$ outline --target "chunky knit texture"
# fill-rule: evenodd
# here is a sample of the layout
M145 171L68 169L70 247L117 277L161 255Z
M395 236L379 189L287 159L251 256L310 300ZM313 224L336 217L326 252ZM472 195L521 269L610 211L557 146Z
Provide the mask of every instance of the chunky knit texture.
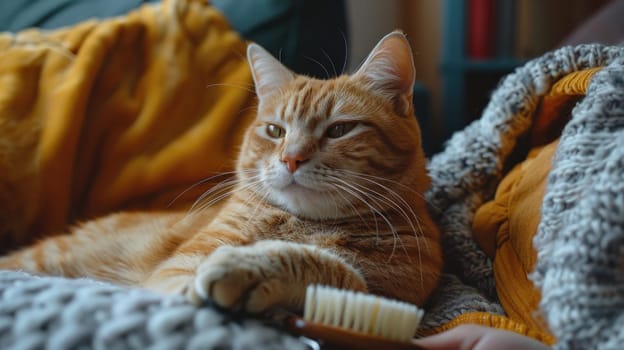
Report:
M533 278L542 291L541 308L553 332L558 338L558 348L598 349L621 349L624 343L624 64L623 56L595 75L587 93L587 97L577 105L573 112L573 118L562 133L560 146L554 160L554 165L549 177L548 189L542 208L542 220L534 241L538 254L538 261Z
M198 308L188 303L181 297L165 297L141 289L127 289L88 279L71 280L54 277L37 277L14 271L0 271L0 349L192 349L305 349L304 345L292 337L253 320L236 321L209 307Z
M542 220L534 242L539 261L532 277L542 294L541 311L551 331L559 339L555 347L560 349L619 348L624 344L624 213L624 48L595 45L562 48L528 63L504 79L494 93L481 118L454 135L443 152L433 157L429 165L433 186L426 196L441 226L448 269L430 303L422 329L433 329L469 311L483 311L493 314L504 314L496 299L491 262L472 238L471 225L475 210L491 196L502 176L503 166L521 138L530 129L534 113L541 98L557 80L573 71L604 66L593 78L586 95L573 111L571 120L564 129L553 165L542 208ZM73 348L86 347L104 349L127 348L303 348L295 338L253 321L234 322L212 308L194 308L178 297L162 297L143 290L123 288L89 280L70 280L52 277L35 277L17 272L3 271L0 275L0 348Z
M575 47L564 47L527 63L505 78L494 92L481 118L453 136L443 152L433 157L429 165L433 186L426 196L442 227L445 256L449 269L461 283L444 283L433 302L439 306L430 311L424 327L434 327L449 321L459 313L469 310L496 312L497 307L491 263L472 237L471 226L475 211L492 194L500 180L505 162L520 140L530 129L539 102L557 80L572 72L589 68L605 66L591 81L586 95L573 111L571 120L564 129L552 168L542 208L542 218L534 243L538 256L536 271L532 276L542 294L541 311L551 331L558 341L554 347L564 349L621 348L624 339L624 238L624 47L607 47L599 45L583 45Z

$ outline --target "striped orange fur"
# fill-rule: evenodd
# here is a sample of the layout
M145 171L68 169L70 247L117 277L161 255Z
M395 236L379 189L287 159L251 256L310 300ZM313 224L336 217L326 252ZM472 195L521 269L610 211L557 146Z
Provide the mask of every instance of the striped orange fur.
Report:
M141 286L167 293L184 293L195 302L210 300L223 307L261 313L276 306L298 310L302 308L306 285L314 283L374 293L422 305L436 285L442 266L438 230L429 215L422 194L429 185L418 127L411 104L414 70L410 47L402 33L393 32L382 39L356 73L327 80L319 80L294 74L257 45L249 45L248 54L259 100L257 117L247 131L238 161L236 179L215 192L216 197L227 188L229 197L218 206L186 213L121 213L88 222L73 229L72 234L51 238L0 259L0 268L21 269L37 273L77 277L86 276L132 286Z

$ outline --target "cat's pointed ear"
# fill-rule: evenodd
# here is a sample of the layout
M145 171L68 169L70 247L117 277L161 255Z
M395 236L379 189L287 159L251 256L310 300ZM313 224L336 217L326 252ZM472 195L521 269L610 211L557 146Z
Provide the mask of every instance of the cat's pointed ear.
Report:
M364 80L365 85L375 92L380 94L394 102L397 113L404 115L413 114L412 100L415 75L415 68L411 48L407 39L403 33L399 31L394 31L381 39L371 52L362 65L354 75L356 78Z
M294 74L268 52L260 46L252 43L247 47L247 56L250 66L255 84L256 92L259 98L265 97L274 92L294 78Z

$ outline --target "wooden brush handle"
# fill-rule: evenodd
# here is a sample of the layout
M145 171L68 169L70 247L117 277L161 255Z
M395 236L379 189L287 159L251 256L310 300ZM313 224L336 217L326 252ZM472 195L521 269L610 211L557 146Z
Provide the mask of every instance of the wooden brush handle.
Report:
M373 336L340 328L306 321L300 318L292 318L288 319L288 326L291 332L303 336L316 340L331 348L346 349L375 350L383 349L386 350L423 350L423 348L411 342L402 342L386 339L381 337Z

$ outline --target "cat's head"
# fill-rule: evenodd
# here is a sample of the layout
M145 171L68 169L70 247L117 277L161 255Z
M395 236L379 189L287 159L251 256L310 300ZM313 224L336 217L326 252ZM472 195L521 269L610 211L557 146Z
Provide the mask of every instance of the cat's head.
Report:
M242 183L270 202L300 217L316 220L356 216L376 211L384 211L399 201L412 200L414 191L422 192L428 184L420 138L420 131L413 113L412 92L415 74L410 46L402 32L391 32L379 42L357 72L327 80L321 80L294 74L258 45L251 44L247 51L259 101L257 117L247 132L238 164L239 173Z

